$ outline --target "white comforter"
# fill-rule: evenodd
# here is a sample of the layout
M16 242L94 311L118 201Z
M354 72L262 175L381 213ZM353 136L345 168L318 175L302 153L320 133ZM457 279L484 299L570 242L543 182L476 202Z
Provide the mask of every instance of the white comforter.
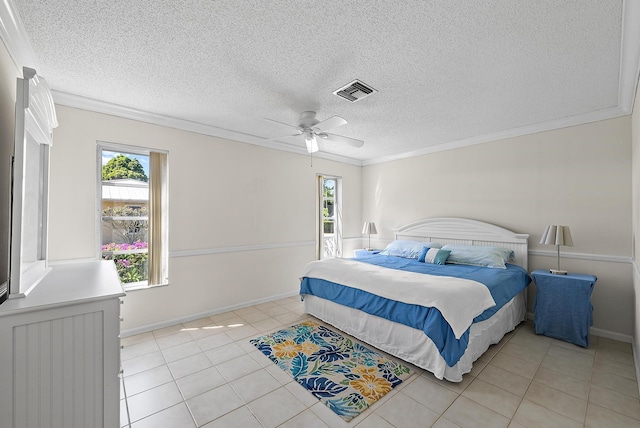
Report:
M389 299L405 303L437 308L449 324L457 339L472 325L473 319L487 309L496 305L487 287L476 281L452 277L437 276L391 269L348 259L335 258L308 263L301 277L321 279L368 292Z

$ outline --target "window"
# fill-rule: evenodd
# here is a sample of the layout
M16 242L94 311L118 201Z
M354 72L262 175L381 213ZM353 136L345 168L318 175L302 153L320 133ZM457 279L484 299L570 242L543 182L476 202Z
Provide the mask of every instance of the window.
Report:
M321 259L337 257L341 257L342 253L341 191L341 179L337 177L318 176L319 216L318 258Z
M98 147L99 184L98 188L99 206L99 216L100 258L114 261L121 281L127 289L133 289L166 284L168 280L168 249L167 240L168 236L167 171L167 153L158 151L100 143Z

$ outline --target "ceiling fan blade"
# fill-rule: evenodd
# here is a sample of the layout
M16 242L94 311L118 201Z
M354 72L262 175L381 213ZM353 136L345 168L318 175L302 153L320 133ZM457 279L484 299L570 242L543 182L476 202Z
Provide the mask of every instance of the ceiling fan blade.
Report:
M314 125L312 128L320 132L338 127L343 125L347 123L345 119L339 116L333 116L329 118Z
M302 135L302 134L303 133L299 132L295 134L291 134L277 137L266 139L263 141L266 142L277 141L283 139L283 138L298 137Z
M328 133L322 133L317 135L321 136L320 137L334 142L341 143L349 145L353 147L359 148L364 145L364 141L352 138L334 134Z
M297 131L301 131L300 127L296 125L292 125L281 122L266 118L263 118L263 120L274 123L280 125L285 126L289 128L295 129Z

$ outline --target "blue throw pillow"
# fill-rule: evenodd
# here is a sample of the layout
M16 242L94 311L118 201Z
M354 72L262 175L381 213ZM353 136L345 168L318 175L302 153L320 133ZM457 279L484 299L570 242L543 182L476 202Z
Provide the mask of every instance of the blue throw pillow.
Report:
M437 248L424 247L418 259L418 261L423 263L443 265L445 264L447 259L451 252L450 251Z

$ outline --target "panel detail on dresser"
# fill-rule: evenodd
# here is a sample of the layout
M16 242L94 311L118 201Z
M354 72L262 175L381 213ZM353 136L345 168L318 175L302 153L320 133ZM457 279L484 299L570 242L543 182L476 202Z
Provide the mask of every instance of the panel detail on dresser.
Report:
M20 427L40 427L45 420L48 426L81 427L119 427L119 330L120 297L124 295L113 262L92 261L80 263L67 263L53 266L51 271L26 298L8 300L0 306L0 360L4 362L0 367L0 410L3 426Z

